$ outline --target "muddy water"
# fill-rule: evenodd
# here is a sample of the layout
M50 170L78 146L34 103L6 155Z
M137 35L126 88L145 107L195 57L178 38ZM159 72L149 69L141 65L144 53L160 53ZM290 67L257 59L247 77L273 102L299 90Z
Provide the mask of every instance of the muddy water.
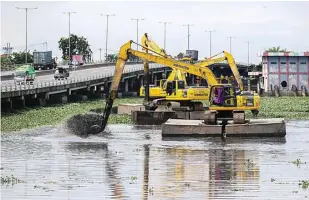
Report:
M222 142L220 138L180 138L162 139L158 128L152 127L144 128L125 125L109 125L110 133L82 139L73 135L69 135L54 127L47 127L25 132L6 134L2 135L1 150L2 156L1 177L12 176L21 180L18 184L11 184L3 183L1 190L2 199L97 199L300 199L309 198L309 189L304 189L298 185L299 180L309 180L309 121L299 121L287 123L287 134L286 138L244 139L228 139ZM291 163L297 159L308 163L298 165Z

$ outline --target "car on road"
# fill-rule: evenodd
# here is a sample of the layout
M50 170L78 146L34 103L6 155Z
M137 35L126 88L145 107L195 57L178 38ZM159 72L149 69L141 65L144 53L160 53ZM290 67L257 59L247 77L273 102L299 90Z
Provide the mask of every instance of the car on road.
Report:
M68 69L63 67L57 67L55 72L54 75L54 79L56 80L67 79L69 77L70 73Z

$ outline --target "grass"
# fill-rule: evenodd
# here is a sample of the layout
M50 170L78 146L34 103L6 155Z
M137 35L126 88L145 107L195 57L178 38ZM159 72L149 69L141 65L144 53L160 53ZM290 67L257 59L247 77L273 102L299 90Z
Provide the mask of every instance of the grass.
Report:
M29 108L9 114L7 113L2 113L1 118L1 132L6 132L17 131L23 129L33 128L45 125L53 125L59 123L64 120L73 115L86 113L90 110L104 107L106 101L102 100L93 100L95 101L90 101L75 103L71 103L64 105L58 105L39 108ZM261 108L258 118L276 118L276 117L288 119L309 119L309 97L263 97ZM112 114L109 119L109 124L127 124L132 123L130 116ZM122 103L142 103L143 99L141 98L123 98L115 100L114 107ZM246 117L251 118L252 116L251 112L247 112Z

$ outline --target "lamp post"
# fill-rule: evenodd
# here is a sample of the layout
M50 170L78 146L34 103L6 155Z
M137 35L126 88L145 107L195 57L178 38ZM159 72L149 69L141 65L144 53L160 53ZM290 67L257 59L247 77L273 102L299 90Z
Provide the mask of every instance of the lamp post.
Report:
M209 30L211 31L206 31L204 32L209 32L210 36L210 58L212 55L212 49L211 46L212 48L211 44L212 40L211 41L212 37L211 39L211 33L216 31L214 30Z
M229 38L230 42L230 53L232 53L232 39L236 38L237 37L235 37L231 36L226 38Z
M101 52L102 48L99 48L100 54L100 64L102 62L101 57Z
M26 12L25 11L26 15L26 46L25 61L26 65L27 63L27 55L28 51L27 46L27 16L28 10L32 10L39 9L37 7L33 8L26 8L16 7L16 9L24 9Z
M250 50L249 52L250 45L250 41L248 41L244 43L247 43L248 47L247 45L248 56L247 54L247 60L248 64L247 71L249 73L249 69L250 63L249 65L250 62L249 57L250 59L249 54ZM251 86L250 82L251 80L249 74L248 76L248 88L249 92L251 89L250 84Z
M132 20L136 20L137 24L137 41L136 39L137 45L137 51L138 49L138 22L141 20L141 21L146 19L142 18L139 18L141 19L136 18L137 19L130 19Z
M115 14L101 14L101 16L106 16L107 20L106 29L106 37L105 50L105 55L106 53L105 58L106 56L105 60L107 65L107 51L108 37L108 20L110 16L115 16Z
M186 24L182 26L187 26L188 28L188 50L190 50L189 45L189 40L190 34L189 27L194 25L192 24Z
M69 18L69 53L68 57L69 55L69 60L71 60L71 55L70 42L70 22L71 14L75 14L77 12L63 12L64 14L68 14Z
M160 22L158 23L163 23L164 25L164 50L166 50L166 24L171 24L171 22L164 21L166 22Z

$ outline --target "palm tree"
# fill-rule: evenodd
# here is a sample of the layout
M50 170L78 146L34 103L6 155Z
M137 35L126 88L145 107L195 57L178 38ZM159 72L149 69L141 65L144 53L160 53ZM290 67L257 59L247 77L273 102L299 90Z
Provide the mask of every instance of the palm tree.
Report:
M285 49L280 49L280 46L276 47L273 47L266 50L266 52L290 52L292 51L288 51Z

